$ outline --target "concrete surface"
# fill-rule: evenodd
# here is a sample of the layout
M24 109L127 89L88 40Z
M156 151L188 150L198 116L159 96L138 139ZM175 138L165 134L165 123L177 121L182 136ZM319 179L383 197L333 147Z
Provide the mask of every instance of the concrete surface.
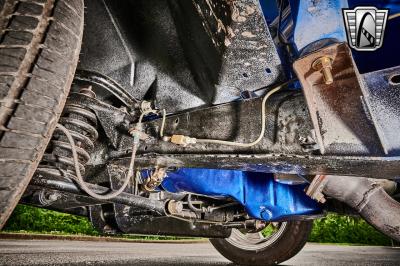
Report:
M139 265L143 266L158 265L187 265L191 266L198 265L210 266L217 265L234 265L225 259L208 243L186 244L165 244L143 243L125 243L74 241L44 240L0 240L0 265ZM394 249L387 247L376 247L342 246L307 244L305 248L295 257L282 265L400 265L400 249Z
M173 244L180 243L187 244L204 243L208 243L208 239L202 238L180 238L179 240L161 239L163 238L157 240L153 239L149 239L139 238L136 239L132 238L121 238L117 236L98 236L76 235L63 235L31 233L20 233L0 232L0 240L58 240L79 241L112 242L117 242L140 243L155 243L159 244L162 243Z

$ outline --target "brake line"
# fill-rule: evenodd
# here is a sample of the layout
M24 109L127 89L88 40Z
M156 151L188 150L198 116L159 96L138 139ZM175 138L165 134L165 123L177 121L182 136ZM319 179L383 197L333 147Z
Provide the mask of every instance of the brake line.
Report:
M270 90L263 98L261 106L261 131L258 137L255 141L248 143L244 143L229 141L213 139L199 139L188 136L180 135L173 135L168 137L164 135L165 122L166 118L165 110L163 110L162 115L162 123L160 131L160 136L164 141L168 141L178 145L185 146L198 143L214 144L230 146L245 147L245 148L254 146L258 144L263 138L265 134L266 126L266 104L268 99L274 94L280 90L284 87L293 82L293 80L284 83Z
M202 143L215 144L231 146L244 147L251 147L257 145L263 138L265 134L266 126L266 103L269 98L275 93L282 89L283 85L281 85L277 87L268 92L264 97L262 101L261 110L261 131L258 137L255 141L248 143L243 143L228 141L212 139L196 139L197 144L198 143Z
M77 151L73 137L67 128L60 124L57 124L57 128L63 132L67 138L71 146L71 150L76 174L76 179L75 180L83 191L94 198L101 200L109 200L121 194L126 189L133 174L134 164L135 159L140 140L141 124L145 115L155 111L153 110L150 111L142 112L136 127L132 134L134 139L132 149L132 154L129 165L129 169L122 186L117 190L104 195L96 193L89 188L83 178L79 166L79 160ZM243 143L213 139L198 139L180 135L174 135L170 137L164 136L164 130L166 122L166 112L164 108L162 111L162 124L160 130L160 137L173 143L186 146L188 144L203 143L224 145L242 147L251 147L256 145L261 141L265 134L266 126L266 104L268 99L274 94L280 90L285 86L291 83L293 81L289 81L278 86L269 91L263 98L261 106L261 131L258 137L255 141L248 143ZM174 141L174 139L179 139L179 141Z
M89 195L96 199L103 200L109 200L118 196L125 190L129 183L133 175L134 163L136 157L136 153L139 145L140 139L139 131L140 131L142 121L145 115L152 111L148 111L142 113L139 118L139 120L136 126L138 130L132 134L134 139L132 149L132 153L130 161L128 173L125 177L123 184L117 191L113 191L109 193L104 195L96 193L89 188L86 183L83 179L79 165L79 160L75 142L72 135L67 128L60 124L57 124L57 128L62 131L67 138L71 146L71 150L73 159L76 176L75 180L83 191Z

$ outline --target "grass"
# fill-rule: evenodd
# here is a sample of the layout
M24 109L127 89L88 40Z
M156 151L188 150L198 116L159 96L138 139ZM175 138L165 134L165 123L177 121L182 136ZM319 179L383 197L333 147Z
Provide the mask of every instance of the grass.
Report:
M98 231L92 226L88 219L77 216L28 206L22 205L18 205L15 209L12 215L5 226L4 231L19 232L19 231L41 233L64 234L77 234L95 236L100 235Z
M342 216L330 214L326 217L321 219L315 220L312 232L309 239L310 242L329 243L338 243L359 244L370 245L389 246L392 244L391 239L376 230L362 219L356 217Z
M47 233L64 235L67 234L75 234L94 236L99 236L100 234L91 224L87 218L37 208L23 205L18 205L13 214L8 221L3 231L10 232ZM384 246L391 245L391 240L387 237L377 231L363 220L359 218L329 214L327 217L314 221L314 226L309 239L310 242L327 243L340 243ZM161 240L182 239L175 237L143 236L135 236L129 235L124 237L135 239Z

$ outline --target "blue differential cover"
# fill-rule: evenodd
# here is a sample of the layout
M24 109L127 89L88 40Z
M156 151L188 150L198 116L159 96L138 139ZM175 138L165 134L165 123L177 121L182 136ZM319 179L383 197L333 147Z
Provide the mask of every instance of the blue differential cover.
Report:
M161 186L165 190L173 193L186 192L217 197L229 197L234 199L243 205L250 216L257 219L272 221L283 220L293 216L317 214L322 212L320 206L306 195L304 191L306 185L291 185L279 183L275 181L272 174L248 172L229 170L191 169L184 168L174 172L168 173Z

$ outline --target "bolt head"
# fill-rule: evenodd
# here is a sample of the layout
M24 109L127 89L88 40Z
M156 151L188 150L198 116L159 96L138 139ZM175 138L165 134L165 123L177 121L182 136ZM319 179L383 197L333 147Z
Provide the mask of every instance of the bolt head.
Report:
M325 68L332 68L332 62L333 60L329 57L325 56L317 59L312 63L312 68L317 71L319 71Z

